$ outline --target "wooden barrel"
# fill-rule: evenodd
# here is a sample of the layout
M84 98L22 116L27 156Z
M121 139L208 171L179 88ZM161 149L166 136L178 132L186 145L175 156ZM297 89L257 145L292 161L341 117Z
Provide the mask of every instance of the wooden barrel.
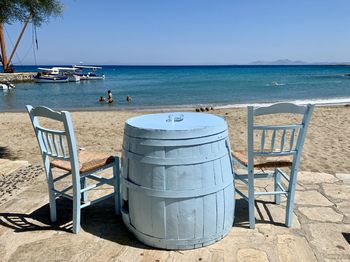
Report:
M121 187L121 201L123 221L141 242L151 246L167 249L189 249L209 245L223 238L232 227L234 218L234 184L226 122L221 118L210 114L188 113L165 113L140 116L129 119L125 125L122 158Z

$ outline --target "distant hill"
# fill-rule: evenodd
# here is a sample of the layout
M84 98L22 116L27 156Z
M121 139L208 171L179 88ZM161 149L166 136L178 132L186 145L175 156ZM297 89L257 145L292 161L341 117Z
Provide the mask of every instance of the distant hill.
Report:
M306 65L310 63L308 63L303 61L299 61L299 60L294 61L287 59L278 59L280 60L272 61L255 61L250 64L253 65Z
M272 61L255 61L249 64L252 65L350 65L350 62L315 62L311 63L299 60L295 60L283 59L278 59L280 60Z

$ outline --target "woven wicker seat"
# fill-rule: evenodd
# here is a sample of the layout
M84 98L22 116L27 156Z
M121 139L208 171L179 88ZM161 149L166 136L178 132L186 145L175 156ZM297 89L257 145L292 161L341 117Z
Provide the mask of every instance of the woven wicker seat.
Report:
M108 154L99 152L85 151L79 151L78 155L79 163L79 169L80 173L82 173L94 170L104 166L105 165L114 162L115 158L112 156ZM71 165L69 161L55 159L51 161L51 166L54 167L62 169L67 171L71 171Z
M276 157L270 156L262 157L264 156L258 156L254 158L254 167L257 168L271 168L284 167L288 167L292 166L292 160L290 156L280 156ZM248 164L248 157L246 153L246 152L241 151L237 151L232 153L233 157L234 157L244 165L247 166Z

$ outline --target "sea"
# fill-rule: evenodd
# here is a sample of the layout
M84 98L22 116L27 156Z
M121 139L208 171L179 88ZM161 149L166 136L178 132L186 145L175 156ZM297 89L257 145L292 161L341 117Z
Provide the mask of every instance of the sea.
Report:
M57 109L80 110L129 109L204 107L208 106L217 107L224 107L243 106L250 104L271 103L285 101L300 103L310 102L320 104L350 103L350 76L346 76L350 71L350 66L322 65L292 66L172 66L122 66L102 65L103 69L98 71L105 74L105 80L94 80L64 83L17 83L15 89L10 91L0 90L0 111L23 111L28 103L34 106L42 105ZM107 90L112 90L114 100L112 104L98 102L100 96L107 97ZM16 72L27 71L36 72L40 66L16 66ZM131 96L132 100L129 104L126 100L126 96ZM50 64L43 67L51 67Z

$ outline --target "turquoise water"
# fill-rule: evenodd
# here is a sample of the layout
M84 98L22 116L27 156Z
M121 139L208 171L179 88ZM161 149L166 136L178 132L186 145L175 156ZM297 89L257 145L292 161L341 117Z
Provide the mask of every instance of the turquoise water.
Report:
M350 66L104 66L102 71L106 76L106 80L88 81L82 81L78 83L63 83L47 84L27 83L17 84L16 89L9 92L0 91L0 111L23 110L26 104L43 105L63 109L78 109L95 108L99 109L116 108L136 108L161 107L181 105L191 106L206 105L226 105L281 101L312 100L340 101L344 99L350 99L350 78L343 75L350 72ZM111 104L100 104L97 99L101 96L107 96L107 90L112 90L115 102ZM37 67L24 66L15 68L18 71L36 71ZM128 94L132 97L132 103L128 104L125 99Z

